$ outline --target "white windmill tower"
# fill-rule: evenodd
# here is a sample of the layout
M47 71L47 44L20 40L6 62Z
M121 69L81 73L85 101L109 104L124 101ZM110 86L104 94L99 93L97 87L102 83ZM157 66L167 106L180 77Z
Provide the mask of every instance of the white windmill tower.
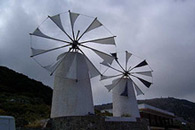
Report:
M100 74L100 73L92 63L87 56L89 56L93 53L97 54L101 58L106 57L109 61L110 64L113 60L113 57L97 49L94 49L94 47L98 48L98 46L111 45L115 45L114 37L103 25L98 19L84 15L68 11L64 13L58 14L54 16L50 16L32 33L30 33L32 41L31 45L32 53L32 57L44 68L51 72L51 76L54 72L55 75L54 84L51 113L51 118L65 116L79 116L86 115L90 113L94 113L93 101L92 96L90 79ZM99 43L97 45L93 43ZM65 47L69 47L68 49Z
M111 66L109 63L100 63L108 67L110 71L108 71L103 75L101 76L101 80L108 80L113 79L112 83L108 85L105 86L109 91L112 90L113 110L113 116L119 117L124 116L130 116L136 118L140 118L139 110L138 109L137 102L134 90L134 87L137 94L137 95L144 94L138 86L141 85L146 86L148 89L152 83L152 70L146 61L146 60L139 61L139 63L133 65L133 64L130 65L130 60L132 57L132 61L138 61L139 58L126 51L125 54L125 62L124 67L122 66L117 57L117 53L112 53L113 57L115 57L115 62L114 61ZM113 74L113 70L114 72L116 74ZM114 63L115 63L115 67L114 68Z

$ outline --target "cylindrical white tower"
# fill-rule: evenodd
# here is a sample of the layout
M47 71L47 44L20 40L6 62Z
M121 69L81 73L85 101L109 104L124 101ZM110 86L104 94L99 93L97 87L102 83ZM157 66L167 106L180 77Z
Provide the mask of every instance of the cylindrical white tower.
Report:
M55 74L54 85L52 103L51 114L51 118L57 117L68 116L80 116L87 115L90 113L94 113L94 111L92 95L91 87L89 75L89 71L85 57L81 54L77 52L71 52L67 54L65 58L62 62L57 69Z
M138 108L137 101L136 99L134 90L132 80L127 78L123 78L121 79L117 79L113 81L113 84L117 84L116 85L112 90L113 109L113 116L119 117L124 116L128 116L138 118L140 118L139 110ZM125 94L126 96L123 95Z

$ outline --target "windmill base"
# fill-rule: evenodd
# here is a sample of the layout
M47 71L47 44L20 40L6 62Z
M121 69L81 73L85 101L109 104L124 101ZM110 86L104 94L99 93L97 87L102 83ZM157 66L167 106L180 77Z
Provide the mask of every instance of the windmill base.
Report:
M87 130L125 130L148 130L148 128L149 124L147 120L141 119L141 120L136 122L126 121L119 121L115 122L111 121L106 121L107 117L104 117L92 115L93 116L76 116L64 117L54 118L50 119L50 120L47 125L50 129L55 130L82 130L80 129Z

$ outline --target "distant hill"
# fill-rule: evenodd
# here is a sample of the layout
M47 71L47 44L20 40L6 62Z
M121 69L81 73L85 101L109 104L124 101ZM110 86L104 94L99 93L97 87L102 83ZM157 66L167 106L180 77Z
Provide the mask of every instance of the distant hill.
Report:
M22 74L16 72L5 67L0 66L0 115L10 115L15 117L16 119L16 125L18 126L22 126L27 125L31 122L37 120L49 118L51 101L52 95L52 89L49 87L44 85L40 82L33 80Z
M159 98L144 100L139 100L138 103L143 103L148 104L152 106L154 106L158 108L162 108L160 109L166 110L170 112L173 112L176 116L181 117L182 117L187 121L195 123L195 103L182 99L178 99L171 97L167 98Z
M0 66L0 115L10 115L15 117L16 119L16 125L19 126L25 126L37 120L39 120L49 118L52 95L52 89L49 87L44 85L40 82L33 80L22 74L16 72L5 67ZM139 99L138 103L144 103L166 110L175 113L176 116L182 117L186 120L195 123L195 103L190 102L190 101L173 98L154 98L156 99L140 100ZM106 107L108 107L112 105L113 104L107 104Z

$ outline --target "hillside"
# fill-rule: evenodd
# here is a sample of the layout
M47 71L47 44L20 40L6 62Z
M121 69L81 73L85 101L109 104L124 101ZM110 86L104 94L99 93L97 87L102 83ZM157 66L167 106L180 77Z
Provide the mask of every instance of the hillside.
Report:
M195 124L195 103L182 99L178 99L171 97L167 98L159 98L144 100L139 100L138 103L144 103L160 108L164 110L166 110L170 112L173 112L176 116L181 117L182 117L186 120L190 122L194 122Z
M0 67L0 115L10 115L15 117L16 119L16 124L19 128L19 126L24 126L28 125L37 120L39 120L49 118L51 102L52 94L52 89L49 87L42 84L42 83L29 78L27 76L18 73L5 67ZM195 122L195 103L190 102L186 100L184 100L173 98L154 98L156 99L141 100L137 101L140 103L144 103L166 110L175 113L175 115L179 117L183 117L186 120L191 122ZM106 104L108 105L104 105L107 107L111 106L111 104Z
M33 80L22 74L16 73L16 72L5 67L0 66L0 115L10 115L15 117L16 119L16 125L19 126L23 126L27 125L31 122L36 121L34 120L44 119L49 117L51 101L52 93L52 89L49 87L44 85L40 82Z

